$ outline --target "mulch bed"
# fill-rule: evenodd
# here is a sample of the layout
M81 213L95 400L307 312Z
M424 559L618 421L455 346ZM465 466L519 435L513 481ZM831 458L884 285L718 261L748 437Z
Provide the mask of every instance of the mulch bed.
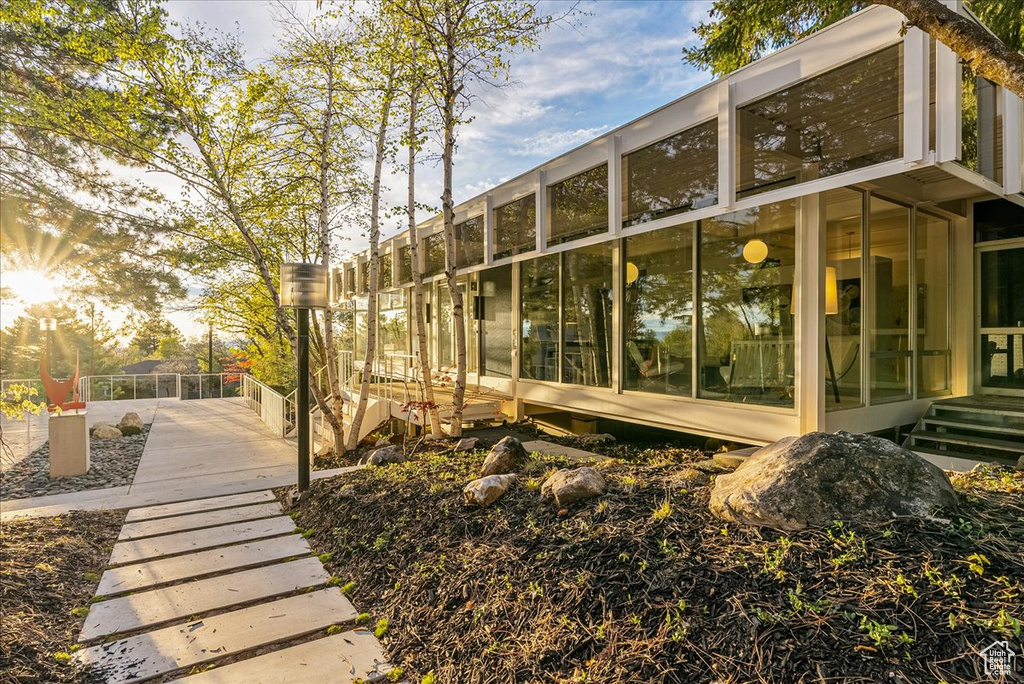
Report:
M789 534L725 524L709 515L707 505L713 481L690 466L713 470L703 453L682 448L634 450L632 462L613 461L601 467L610 486L604 496L560 511L538 500L545 472L568 463L556 458L538 458L514 487L490 509L469 508L462 501L462 486L475 476L485 452L452 455L436 443L423 448L414 462L362 471L312 483L311 496L298 504L298 524L308 530L317 553L332 553L327 568L343 582L354 582L353 603L381 623L388 655L412 683L433 672L437 682L457 684L523 682L779 682L990 682L977 651L1006 638L1017 653L1024 637L1024 473L992 468L952 477L964 504L952 520L899 519L882 525L846 523Z
M70 656L84 620L71 612L88 606L125 517L125 510L89 512L77 511L62 516L5 522L0 543L0 584L2 588L2 636L0 640L0 684L17 683L85 682L92 681L86 672L74 664Z
M49 475L49 442L45 443L3 473L0 483L0 500L7 500L130 485L134 477L147 440L151 424L145 424L140 434L107 440L90 437L90 470L84 475L51 479Z

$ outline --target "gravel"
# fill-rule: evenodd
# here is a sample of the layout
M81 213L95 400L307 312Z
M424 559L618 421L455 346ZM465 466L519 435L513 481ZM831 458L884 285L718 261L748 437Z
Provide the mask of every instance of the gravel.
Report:
M142 434L110 440L90 439L90 468L88 473L79 476L50 479L49 474L49 443L45 443L19 462L3 473L0 489L0 501L130 485L133 479L143 452L150 429L150 424L145 424Z

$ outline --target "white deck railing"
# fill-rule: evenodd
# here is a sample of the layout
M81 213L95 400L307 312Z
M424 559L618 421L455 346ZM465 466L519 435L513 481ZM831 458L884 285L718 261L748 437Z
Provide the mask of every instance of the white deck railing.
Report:
M289 414L289 397L294 397L294 392L287 397L252 377L246 374L242 379L242 396L250 409L257 413L263 422L282 438L286 436L292 424L288 418Z

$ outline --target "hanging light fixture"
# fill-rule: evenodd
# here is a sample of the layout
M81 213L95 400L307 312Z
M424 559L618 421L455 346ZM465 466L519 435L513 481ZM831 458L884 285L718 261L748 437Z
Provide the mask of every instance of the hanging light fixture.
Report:
M626 266L626 284L631 284L637 280L640 274L638 267L634 263L627 261Z
M766 258L768 254L768 247L765 242L755 236L745 244L742 254L744 259L751 264L757 264L763 262Z

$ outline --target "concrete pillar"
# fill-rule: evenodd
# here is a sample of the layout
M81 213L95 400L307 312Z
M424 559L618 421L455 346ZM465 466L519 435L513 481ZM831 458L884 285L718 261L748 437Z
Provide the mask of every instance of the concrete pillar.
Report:
M52 478L82 475L88 472L90 465L90 441L85 411L77 411L73 413L49 416L49 442L50 476Z

